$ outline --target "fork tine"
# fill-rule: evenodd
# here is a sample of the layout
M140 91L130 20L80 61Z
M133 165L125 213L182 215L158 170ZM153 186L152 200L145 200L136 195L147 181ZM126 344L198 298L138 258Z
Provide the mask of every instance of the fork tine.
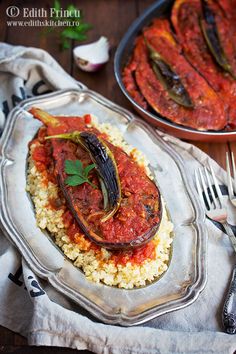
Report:
M234 184L233 196L234 194L234 190L236 190L236 170L235 165L234 154L232 150L231 154L232 168L233 172Z
M200 184L199 178L197 172L197 170L195 170L195 179L197 190L198 193L203 207L205 208L205 202L202 194L202 190Z
M207 201L209 209L210 209L211 203L208 193L206 185L201 169L199 167L199 173L202 184L203 189L204 191L205 197Z
M229 197L232 198L233 196L233 187L232 182L230 169L229 156L228 152L226 152L226 164L227 178L227 182Z
M215 174L212 167L211 163L209 161L209 165L213 180L216 191L221 207L223 208L223 196L220 189L217 181L216 178Z
M209 172L208 172L206 167L204 167L204 170L208 184L208 186L210 190L213 201L215 205L215 208L217 208L217 202L214 191L213 192L212 184L210 179Z

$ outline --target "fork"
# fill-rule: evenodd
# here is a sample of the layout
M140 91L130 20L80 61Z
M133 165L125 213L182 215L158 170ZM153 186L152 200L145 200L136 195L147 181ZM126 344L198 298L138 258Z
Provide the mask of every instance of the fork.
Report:
M227 178L227 182L229 197L232 204L236 207L236 198L234 195L234 190L236 190L236 172L234 156L233 152L232 151L230 155L229 154L230 153L226 152L226 162ZM230 160L231 158L231 163L232 167L233 177L234 181L232 183L230 164ZM228 157L230 156L230 158Z
M220 223L224 228L231 241L233 248L236 254L236 238L230 226L227 221L227 210L225 206L224 200L214 172L211 165L209 163L210 174L205 166L203 169L204 173L200 168L197 173L195 170L195 180L198 193L202 204L205 210L206 215L211 219ZM232 278L223 308L222 318L225 331L230 334L236 334L236 314L235 310L236 306L236 264L232 274ZM204 191L204 197L202 196ZM212 199L211 202L210 195Z

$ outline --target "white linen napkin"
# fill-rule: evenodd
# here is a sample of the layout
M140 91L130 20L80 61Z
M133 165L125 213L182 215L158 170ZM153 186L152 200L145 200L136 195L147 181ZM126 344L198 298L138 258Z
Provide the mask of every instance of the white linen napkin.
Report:
M235 257L228 237L210 221L206 220L209 235L207 260L208 266L208 279L206 287L195 302L191 305L185 308L159 317L140 326L125 328L99 323L80 307L56 291L44 280L39 279L29 268L17 250L6 237L0 234L0 324L27 337L30 345L47 345L86 349L99 353L212 353L216 354L228 353L232 354L236 348L236 336L227 334L222 331L221 320L221 314L223 302L231 276ZM19 46L15 47L0 42L0 95L1 99L0 122L0 129L4 129L4 122L10 110L24 98L60 89L77 87L77 82L65 72L49 54L40 49ZM193 175L195 168L206 164L209 157L197 148L180 140L159 132L183 158L189 175ZM226 184L226 173L212 160L213 167L221 183ZM236 226L236 212L230 205L230 222Z

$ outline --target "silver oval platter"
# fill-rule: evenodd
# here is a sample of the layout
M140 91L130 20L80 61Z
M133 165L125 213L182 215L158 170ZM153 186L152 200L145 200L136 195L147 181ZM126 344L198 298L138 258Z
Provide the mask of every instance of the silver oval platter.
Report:
M114 104L98 94L86 89L61 90L54 93L23 101L10 113L1 141L0 187L1 197L1 213L0 218L3 230L7 237L14 243L33 271L40 277L46 279L55 288L89 311L93 316L106 323L128 326L140 324L166 313L185 307L195 301L206 283L206 266L205 262L206 246L206 231L204 225L204 214L200 206L193 187L184 170L184 163L180 157L162 137L141 120L135 117L129 112ZM174 233L172 257L168 270L159 280L145 287L131 290L126 290L95 283L87 280L81 270L75 267L64 255L54 243L50 235L41 231L36 225L33 204L26 191L26 176L28 149L28 144L35 135L41 123L33 118L28 111L33 105L56 115L74 115L95 114L100 122L108 122L117 127L122 133L126 141L143 152L151 163L151 167L165 201L174 226Z

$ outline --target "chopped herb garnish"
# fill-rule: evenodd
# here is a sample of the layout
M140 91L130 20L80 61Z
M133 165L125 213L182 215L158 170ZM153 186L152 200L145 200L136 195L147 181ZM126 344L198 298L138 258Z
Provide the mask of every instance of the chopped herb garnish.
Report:
M91 182L88 178L89 173L94 167L95 169L95 164L93 164L89 165L84 168L82 162L79 160L74 160L76 161L70 160L66 160L65 163L65 173L69 175L66 179L65 181L66 185L71 186L75 186L80 185L86 182L90 184L93 188L97 188L97 186Z
M59 24L58 26L48 27L42 32L46 35L51 32L59 32L60 42L62 49L69 49L71 46L73 40L79 41L83 41L87 39L86 32L93 27L89 24L84 22L81 11L72 4L68 5L65 11L70 16L66 17L61 15L61 12L64 11L59 0L54 0L54 4L50 11L54 15L49 18ZM60 21L65 24L68 23L68 26L61 28Z

